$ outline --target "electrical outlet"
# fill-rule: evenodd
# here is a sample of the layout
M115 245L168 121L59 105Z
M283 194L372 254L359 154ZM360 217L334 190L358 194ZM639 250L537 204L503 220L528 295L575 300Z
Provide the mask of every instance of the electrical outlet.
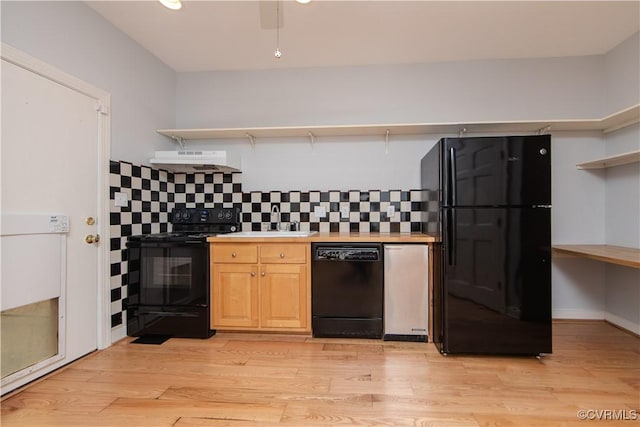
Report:
M326 208L323 206L315 206L314 209L314 216L317 218L325 218L326 216Z
M122 192L115 192L114 195L114 203L116 207L127 207L128 205L128 197L126 193Z
M342 207L340 210L341 214L341 218L344 219L349 219L349 208L347 207Z
M395 214L395 206L393 205L389 205L387 208L387 216L389 217L393 217Z

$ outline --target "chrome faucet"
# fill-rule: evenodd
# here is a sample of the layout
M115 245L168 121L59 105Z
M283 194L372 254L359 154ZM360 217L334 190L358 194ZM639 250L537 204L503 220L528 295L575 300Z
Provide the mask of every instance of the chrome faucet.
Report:
M276 225L275 230L280 230L281 222L281 214L278 206L274 204L273 206L272 204L271 214L271 218L272 224L274 221L274 215L276 215L276 222L275 220Z

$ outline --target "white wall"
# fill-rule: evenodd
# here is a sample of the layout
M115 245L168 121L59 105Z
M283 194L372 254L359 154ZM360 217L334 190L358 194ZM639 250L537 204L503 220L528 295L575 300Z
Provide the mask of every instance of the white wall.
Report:
M604 56L605 95L605 99L603 115L607 115L640 102L640 32L637 32L613 49Z
M114 27L82 2L60 2L2 1L0 5L1 17L1 38L3 42L27 53L93 85L111 93L112 115L111 119L112 127L111 158L115 160L126 160L138 163L147 161L154 150L161 148L172 148L173 144L164 137L157 134L155 129L173 127L175 102L175 72Z
M591 118L601 117L604 71L602 55L575 58L481 61L404 65L192 73L179 73L177 80L177 127L195 128L409 123ZM256 149L251 151L248 140L189 142L189 147L225 149L242 160L244 191L276 189L411 189L419 187L419 160L441 135L405 137L391 135L388 155L384 149L384 135L371 138L319 138L313 151L307 139L258 140Z
M605 173L606 191L606 244L630 247L640 248L640 162L606 169ZM616 265L606 265L606 312L605 317L610 321L640 334L640 270ZM607 155L612 155L640 149L640 123L630 127L606 136Z
M562 224L554 224L553 233L554 243L602 243L636 248L640 247L640 164L636 163L602 170L563 172L565 176L554 176L554 209L561 203L567 202L576 208L574 215L563 218ZM640 270L588 260L562 258L554 260L554 316L573 318L604 318L640 335ZM604 56L604 76L605 98L603 116L640 103L640 33L636 33ZM640 125L637 124L606 135L601 143L585 144L574 148L576 154L570 155L576 163L640 149ZM591 230L586 227L589 221L596 221ZM568 158L563 162L568 167L570 162ZM589 220L584 219L587 211Z
M572 58L480 61L336 68L323 68L195 73L179 73L177 83L177 127L220 127L320 125L432 122L451 122L504 120L593 118L601 116L604 89L602 85L604 68L602 55Z
M605 192L604 171L578 171L576 164L604 156L605 149L602 136L598 132L588 133L567 132L554 134L552 141L552 244L605 243L605 231L603 226L605 219L605 208L604 204ZM552 267L553 299L553 318L572 318L603 319L605 307L605 264L577 258L564 258L554 257Z
M640 164L636 163L607 169L605 173L606 187L606 244L640 248ZM607 84L607 105L613 109L640 103L640 33L636 33L605 56L605 73ZM605 318L610 321L640 334L640 270L614 265L606 265L606 293ZM613 155L640 149L640 125L636 125L620 130L606 136L606 155Z

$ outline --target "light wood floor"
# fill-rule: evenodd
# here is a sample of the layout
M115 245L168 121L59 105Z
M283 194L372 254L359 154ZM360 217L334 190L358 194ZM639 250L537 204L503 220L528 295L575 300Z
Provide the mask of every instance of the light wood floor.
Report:
M315 339L303 336L259 335L221 333L208 340L172 339L161 345L132 344L126 339L103 351L98 352L2 401L1 426L271 426L275 425L304 426L374 425L393 426L599 426L604 425L639 426L640 421L580 421L577 415L579 409L625 411L627 418L640 413L640 339L602 322L554 323L554 354L541 359L516 357L441 356L432 344L382 342L373 340Z

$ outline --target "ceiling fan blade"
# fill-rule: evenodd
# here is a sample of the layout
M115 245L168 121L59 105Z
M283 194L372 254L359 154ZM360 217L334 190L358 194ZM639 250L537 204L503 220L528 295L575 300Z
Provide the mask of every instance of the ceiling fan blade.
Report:
M281 28L284 26L283 3L281 0L259 0L260 12L260 23L261 29L272 29Z

